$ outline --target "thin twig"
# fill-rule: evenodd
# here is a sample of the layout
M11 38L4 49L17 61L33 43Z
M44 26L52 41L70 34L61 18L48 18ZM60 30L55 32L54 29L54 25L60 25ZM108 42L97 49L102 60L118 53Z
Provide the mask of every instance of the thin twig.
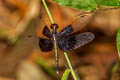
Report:
M71 71L72 77L73 75L74 80L78 80L77 79L76 75L73 69L69 59L67 55L67 52L64 52L64 57L65 55L66 60Z

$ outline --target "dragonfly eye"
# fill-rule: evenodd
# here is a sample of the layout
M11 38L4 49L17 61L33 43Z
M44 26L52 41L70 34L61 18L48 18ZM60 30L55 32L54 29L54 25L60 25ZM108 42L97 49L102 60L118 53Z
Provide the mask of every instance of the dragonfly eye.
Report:
M51 27L52 30L55 26L56 30L58 27L58 25L56 24L52 24Z

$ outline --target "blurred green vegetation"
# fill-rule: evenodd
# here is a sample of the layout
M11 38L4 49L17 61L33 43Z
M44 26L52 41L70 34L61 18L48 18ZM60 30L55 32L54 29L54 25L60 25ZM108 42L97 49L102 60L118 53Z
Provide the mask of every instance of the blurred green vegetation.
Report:
M120 58L120 30L119 28L117 35L117 41L116 39L117 44L118 54Z
M76 9L91 10L89 11L93 10L96 10L98 6L120 6L120 0L53 0L59 3L57 4L59 4L63 6L66 6Z
M66 69L64 72L62 77L61 80L68 80L69 72L70 74L70 69Z

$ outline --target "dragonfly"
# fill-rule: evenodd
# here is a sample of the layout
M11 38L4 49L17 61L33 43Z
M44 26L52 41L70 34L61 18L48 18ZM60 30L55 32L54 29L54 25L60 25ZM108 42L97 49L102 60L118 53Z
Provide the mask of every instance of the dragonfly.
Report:
M67 26L60 32L57 31L57 28L59 28L57 24L51 24L51 27L52 31L51 33L49 29L46 25L44 28L42 33L44 33L42 34L48 38L39 38L39 46L42 52L47 52L52 51L53 47L54 47L55 52L55 56L56 70L57 75L58 73L59 60L58 55L58 48L59 48L63 51L67 51L71 50L76 49L90 42L94 39L94 34L90 32L86 32L78 34L73 35L69 35L73 32L73 26L71 24Z

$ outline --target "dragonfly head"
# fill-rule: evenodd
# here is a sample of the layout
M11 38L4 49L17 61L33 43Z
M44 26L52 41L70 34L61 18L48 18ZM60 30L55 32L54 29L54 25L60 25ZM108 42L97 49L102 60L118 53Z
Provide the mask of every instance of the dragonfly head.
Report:
M57 30L58 26L57 24L51 24L51 29L53 29L52 35L53 34L57 34Z

